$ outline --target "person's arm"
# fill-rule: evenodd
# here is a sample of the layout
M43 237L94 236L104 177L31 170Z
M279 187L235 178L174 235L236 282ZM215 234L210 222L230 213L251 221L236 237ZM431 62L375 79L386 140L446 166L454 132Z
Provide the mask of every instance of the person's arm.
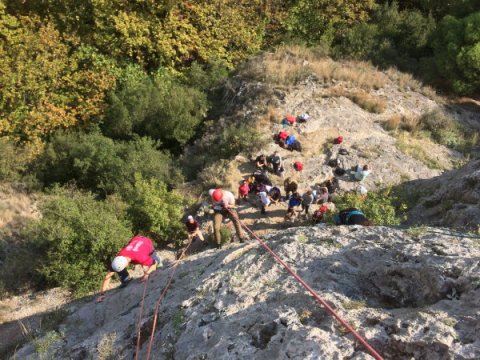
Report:
M105 293L106 289L107 289L112 277L115 273L116 272L109 271L106 275L102 283L99 296L98 296L96 301L98 302L102 302L105 298Z
M144 274L141 280L142 281L146 281L151 273L156 270L157 264L154 260L154 262L145 272L144 270Z

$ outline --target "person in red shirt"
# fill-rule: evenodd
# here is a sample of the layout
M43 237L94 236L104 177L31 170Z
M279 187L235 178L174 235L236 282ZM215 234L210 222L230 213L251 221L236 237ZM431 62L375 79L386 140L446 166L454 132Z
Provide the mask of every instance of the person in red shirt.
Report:
M101 286L100 295L97 299L97 302L102 302L105 298L105 292L114 274L118 274L122 283L121 287L127 286L131 279L128 272L127 267L130 263L143 265L144 269L144 275L141 280L145 282L148 278L150 273L156 270L157 266L161 266L161 260L155 250L151 239L140 235L137 235L131 239L127 245L121 250L113 260L103 281Z
M243 199L244 200L248 200L248 196L250 189L249 185L247 180L243 180L241 185L239 186L238 191L238 198L239 200Z

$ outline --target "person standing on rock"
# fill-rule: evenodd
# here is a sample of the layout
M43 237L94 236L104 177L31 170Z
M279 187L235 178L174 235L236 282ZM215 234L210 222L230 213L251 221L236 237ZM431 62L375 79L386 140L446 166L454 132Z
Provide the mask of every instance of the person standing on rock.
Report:
M298 187L298 183L294 178L290 177L289 177L285 179L284 184L284 189L286 193L286 199L288 199L290 195L290 192L294 193L297 191Z
M248 201L248 196L250 191L250 187L249 184L247 180L243 180L241 184L238 189L238 199L239 201L242 200Z
M302 197L302 211L305 211L305 214L308 215L310 206L314 201L314 197L313 192L312 190L308 190Z
M371 226L374 224L369 220L368 220L364 213L358 209L354 208L348 208L350 209L341 210L337 216L335 217L335 221L336 225L356 225Z
M142 277L142 281L146 281L151 273L156 270L157 266L162 266L161 260L154 248L152 240L139 234L131 239L127 245L121 250L113 260L101 285L100 294L96 301L101 303L105 298L105 293L112 278L115 273L119 275L121 282L121 287L126 287L131 280L127 268L130 263L135 264L141 264L144 268L144 276Z
M201 230L200 229L198 222L194 219L192 215L189 215L185 224L187 229L188 239L189 243L196 235L201 241L205 241Z
M216 245L219 249L221 246L221 233L220 231L223 220L226 217L230 219L233 223L238 237L240 242L244 242L244 240L241 228L238 217L238 215L234 209L235 205L235 198L233 194L229 191L224 190L220 188L215 189L210 189L209 194L211 198L213 210L214 210L213 219L214 237Z

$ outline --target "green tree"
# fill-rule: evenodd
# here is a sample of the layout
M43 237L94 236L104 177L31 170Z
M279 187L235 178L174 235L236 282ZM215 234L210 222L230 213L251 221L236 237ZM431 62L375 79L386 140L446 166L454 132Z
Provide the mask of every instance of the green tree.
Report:
M369 12L376 7L375 0L298 0L289 11L289 16L287 20L287 28L290 33L299 38L304 40L311 45L315 44L322 40L322 37L331 32L341 36L348 28L355 24L367 21L369 17Z
M183 239L185 234L183 223L181 221L187 201L181 194L174 190L168 191L167 186L163 183L155 179L146 180L138 175L135 178L135 184L133 190L127 198L129 205L128 213L134 225L135 230L138 232L146 233L158 242L169 243L177 243Z
M462 19L458 19L452 16L447 16L438 24L438 28L432 39L432 46L434 51L435 61L439 73L451 87L454 91L460 94L474 94L480 92L480 12L476 12Z
M47 146L44 153L37 160L36 169L39 179L47 186L57 183L61 184L74 183L79 187L96 193L103 196L115 193L124 193L134 185L134 174L139 173L146 178L156 178L171 184L180 181L179 173L172 169L170 157L166 154L156 150L157 145L155 141L147 138L139 138L126 142L118 142L104 136L97 130L90 133L59 133L55 135Z
M16 141L39 143L46 135L59 128L65 128L87 123L102 113L105 93L114 86L114 75L108 70L101 56L82 47L72 46L76 39L72 38L68 39L61 36L52 23L44 22L35 17L25 18L17 18L6 13L4 5L0 3L0 76L2 87L0 98L0 135L7 135Z
M112 258L128 241L132 236L131 225L125 218L125 205L117 198L110 198L105 201L97 201L92 194L84 193L70 189L55 188L52 192L40 206L42 215L41 219L31 224L25 231L24 236L29 239L32 245L38 248L37 256L44 259L37 270L43 275L50 285L71 289L78 296L84 295L98 287L99 281L107 269L106 265L110 262Z
M150 77L139 68L134 65L126 68L119 82L117 90L109 95L108 101L109 105L102 126L103 132L108 136L121 139L130 139L134 135L148 136L159 140L169 148L177 148L182 146L192 138L198 126L206 115L208 108L208 102L206 94L200 90L184 85L172 75L160 70L156 76Z

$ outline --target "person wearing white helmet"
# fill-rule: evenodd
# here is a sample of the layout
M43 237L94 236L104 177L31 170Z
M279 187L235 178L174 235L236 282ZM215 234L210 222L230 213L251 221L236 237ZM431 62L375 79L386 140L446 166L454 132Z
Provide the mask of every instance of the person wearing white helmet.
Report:
M127 286L131 279L128 272L127 268L130 263L143 265L144 269L144 275L141 280L145 282L148 278L150 273L156 270L157 266L161 266L161 260L153 246L152 240L143 236L137 235L131 239L127 245L121 250L113 260L105 277L102 283L99 297L97 298L97 302L102 302L105 298L105 293L112 278L115 273L119 275L121 282L121 287Z
M198 222L196 221L192 215L187 216L187 221L185 224L187 229L188 237L188 242L196 236L202 241L204 241L204 238Z

